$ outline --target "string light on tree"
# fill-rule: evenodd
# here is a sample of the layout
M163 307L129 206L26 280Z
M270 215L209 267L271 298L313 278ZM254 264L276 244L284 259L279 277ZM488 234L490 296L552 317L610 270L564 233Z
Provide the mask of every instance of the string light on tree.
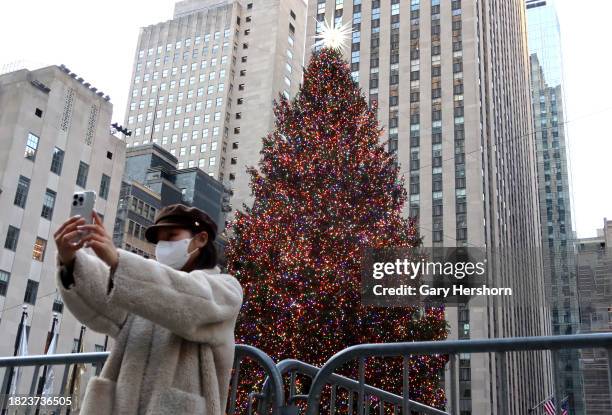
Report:
M322 34L322 39L330 45L315 52L304 74L303 84L292 102L281 96L275 105L276 129L263 139L262 156L258 169L249 168L254 204L237 213L231 225L234 229L226 250L228 268L241 282L244 292L243 306L236 326L236 342L254 345L270 355L276 361L293 358L319 366L340 350L355 344L408 341L441 340L447 337L447 326L442 308L394 307L364 307L361 303L361 257L363 248L412 247L421 244L415 222L402 216L407 194L393 157L380 139L381 132L374 109L369 107L358 86L352 80L349 66L342 58L342 31ZM439 373L447 360L442 356L410 356L410 398L441 409L445 404L444 390L439 385ZM401 393L401 361L367 362L366 382L393 393ZM348 364L342 374L356 379L358 366Z

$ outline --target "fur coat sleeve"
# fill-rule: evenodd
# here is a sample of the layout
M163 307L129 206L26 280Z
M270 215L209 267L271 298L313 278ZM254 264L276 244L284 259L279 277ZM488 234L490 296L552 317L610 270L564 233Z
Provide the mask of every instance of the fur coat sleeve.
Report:
M115 338L121 329L128 314L125 309L111 306L106 299L107 283L110 268L100 259L95 255L87 253L85 249L79 249L76 253L72 268L62 264L57 253L56 258L57 269L56 276L56 284L67 307L80 322L95 331L103 333ZM66 281L70 285L65 285Z
M166 328L181 337L194 342L204 342L213 345L226 343L228 331L233 337L233 326L242 304L243 296L242 287L236 278L228 274L223 274L205 270L195 270L187 272L174 269L153 259L147 259L126 250L118 249L119 257L118 264L113 274L104 283L107 288L106 304L111 309L120 309L135 314Z
M118 249L119 262L112 276L108 265L94 254L88 254L83 248L76 252L72 275L74 283L68 287L64 286L65 277L61 274L71 272L56 258L58 267L57 284L66 305L79 321L94 330L116 337L130 312L162 326L185 339L196 342L205 342L213 345L226 343L227 325L233 325L243 300L243 290L236 278L230 275L198 270L188 272L176 270L152 259L147 259L126 250Z

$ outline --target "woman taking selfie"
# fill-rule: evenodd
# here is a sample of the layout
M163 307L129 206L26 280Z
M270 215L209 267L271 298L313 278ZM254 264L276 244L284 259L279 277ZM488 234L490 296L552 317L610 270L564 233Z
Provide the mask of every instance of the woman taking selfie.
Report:
M86 415L127 414L196 414L217 415L224 414L234 354L234 329L242 301L242 287L233 276L221 273L216 265L217 255L213 244L217 231L216 225L206 213L194 207L177 204L162 208L145 234L146 240L156 244L156 260L148 259L114 246L97 213L93 212L93 224L87 225L84 219L76 216L69 219L53 234L57 247L57 284L66 305L79 321L95 331L114 337L113 347L100 375L89 380L80 413ZM91 254L81 247L91 249Z

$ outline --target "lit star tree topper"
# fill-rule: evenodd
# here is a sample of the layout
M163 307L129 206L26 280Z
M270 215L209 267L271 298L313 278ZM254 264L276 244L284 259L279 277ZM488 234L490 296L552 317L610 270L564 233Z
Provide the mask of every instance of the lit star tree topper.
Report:
M275 105L276 129L263 139L262 157L258 169L249 168L254 205L236 213L226 254L229 269L240 281L244 290L244 302L236 328L236 342L257 346L277 360L293 358L319 366L340 350L355 344L408 341L439 340L446 338L447 330L443 309L365 307L361 303L360 282L361 253L363 248L412 247L420 244L415 223L401 214L407 196L398 166L380 139L381 132L374 109L369 108L339 49L330 46L342 44L337 34L327 33L329 46L315 52L304 74L303 86L292 102L281 96ZM438 375L446 360L439 356L411 356L410 361L410 398L432 406L443 407L445 400ZM398 394L401 390L401 359L367 366L366 380L376 386ZM347 375L356 377L355 367L348 367Z
M347 46L348 40L352 33L352 27L350 22L346 23L343 25L335 25L330 21L324 21L320 32L315 35L314 37L316 41L314 47L321 46L333 49L341 49Z

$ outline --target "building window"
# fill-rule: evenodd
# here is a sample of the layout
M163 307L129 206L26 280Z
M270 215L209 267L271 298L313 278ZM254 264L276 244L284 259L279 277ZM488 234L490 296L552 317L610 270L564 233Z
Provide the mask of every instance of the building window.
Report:
M80 162L77 177L76 184L81 187L84 188L86 187L89 165L81 161Z
M14 200L14 204L22 208L25 208L26 203L29 190L30 183L30 179L26 177L20 175L16 192Z
M47 188L43 201L43 204L41 216L46 219L51 220L53 214L54 206L56 199L56 192Z
M57 147L54 148L54 149L50 171L60 176L63 164L64 155L64 151Z
M37 237L34 245L33 254L32 258L39 261L44 261L44 257L46 248L47 241L46 240L39 237Z
M38 288L39 283L36 281L29 279L28 278L27 285L24 297L24 302L28 303L35 306L37 294Z
M28 136L25 151L25 155L24 153L25 158L35 161L36 154L38 146L39 138L39 137L31 133L28 133Z
M463 241L467 240L467 229L465 228L458 228L457 231L457 240L459 241Z
M0 296L6 296L6 294L10 278L10 273L2 270L0 270Z
M100 197L106 200L108 197L111 179L110 177L104 174L102 174L99 193L100 193Z
M64 304L61 298L56 298L53 303L52 310L54 312L61 313L59 314L63 313L63 310Z
M18 241L20 232L20 229L9 225L6 238L4 247L9 250L16 251Z

